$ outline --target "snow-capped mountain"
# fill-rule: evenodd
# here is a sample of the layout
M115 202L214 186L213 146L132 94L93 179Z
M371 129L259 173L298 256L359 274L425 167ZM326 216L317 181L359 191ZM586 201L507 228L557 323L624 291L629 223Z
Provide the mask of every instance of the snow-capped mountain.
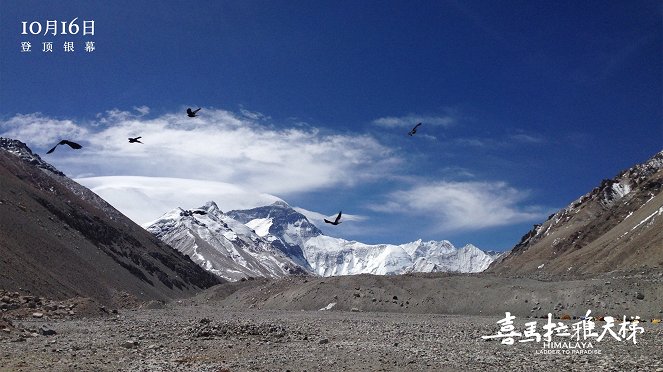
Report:
M146 228L163 241L169 244L184 254L188 255L192 260L207 270L223 278L230 280L238 280L244 277L281 277L290 275L307 273L304 269L295 263L280 251L274 248L270 242L257 235L252 229L223 213L214 202L208 202L202 207L192 210L177 208L167 213Z
M226 279L236 280L246 276L276 277L307 272L322 276L351 275L366 273L379 275L400 274L414 272L479 272L485 270L498 254L484 252L472 245L456 248L448 241L417 241L400 245L386 244L366 244L325 235L303 215L281 200L273 204L246 210L233 210L223 214L213 201L198 209L188 210L178 208L166 214L146 228L159 238L187 255L204 268Z
M400 245L386 244L369 245L364 243L326 236L302 214L296 211L284 202L276 202L272 205L246 210L229 211L228 215L244 223L296 261L310 268L311 272L321 276L350 275L365 273L380 274L400 274L410 272L431 272L442 271L477 272L485 270L497 255L486 253L471 245L458 249L447 241L438 242L434 241L427 242L417 241Z
M456 249L449 241L432 241L424 242L420 240L400 245L386 244L378 244L372 245L321 235L307 239L304 244L304 251L309 263L313 268L315 273L322 276L351 275L366 273L381 275L398 274L413 272L479 272L485 270L495 258L472 245Z
M541 271L556 273L587 274L663 264L663 217L663 166L663 150L647 161L620 172L615 178L603 180L600 185L549 217L547 221L533 227L509 253L493 264L492 271L519 273Z
M245 224L255 231L260 236L271 242L273 246L277 248L300 265L309 269L312 269L308 260L305 256L303 250L306 241L311 238L321 235L323 233L302 214L294 210L286 202L278 201L270 205L246 210L234 210L227 212L229 216Z

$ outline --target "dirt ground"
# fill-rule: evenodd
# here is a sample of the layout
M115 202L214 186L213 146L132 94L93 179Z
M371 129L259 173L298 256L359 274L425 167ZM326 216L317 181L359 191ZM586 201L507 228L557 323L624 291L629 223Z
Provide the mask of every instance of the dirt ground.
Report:
M530 370L663 371L663 324L641 323L643 332L635 334L637 343L607 337L585 349L545 348L543 342L520 343L523 337L516 337L514 345L506 345L497 340L487 341L481 337L494 335L500 330L499 317L465 316L430 314L379 313L332 311L279 311L267 310L223 311L213 306L201 305L197 306L178 306L161 309L121 310L119 314L79 319L40 320L28 319L15 322L15 326L37 334L46 327L55 331L56 335L10 336L0 340L0 371L215 371L439 371L523 371ZM524 331L527 319L515 319L516 330ZM537 326L541 333L546 320L539 320ZM597 322L599 331L605 322ZM570 327L574 321L564 321Z
M250 280L213 287L191 298L166 304L153 301L132 309L109 309L82 300L56 302L5 292L0 301L7 304L0 318L0 371L324 371L528 371L532 370L605 371L663 371L663 324L650 321L663 315L660 273L614 274L589 280L547 281L522 278L505 278L483 275L419 275L395 277L362 276L327 278L289 278L278 280ZM524 333L528 322L534 322L538 333L544 336L547 312L572 318L567 320L553 319L556 329L551 336L553 342L566 343L545 345L544 341L520 342L530 336L515 336L513 345L483 338L509 329L500 329L506 310L514 314L514 331ZM561 336L560 321L570 333L588 308L597 316L613 316L618 319L612 330L618 334L623 315L638 316L647 322L627 325L617 341L604 328L608 323L598 320L594 323L597 334L606 333L603 339ZM623 338L634 335L637 343Z

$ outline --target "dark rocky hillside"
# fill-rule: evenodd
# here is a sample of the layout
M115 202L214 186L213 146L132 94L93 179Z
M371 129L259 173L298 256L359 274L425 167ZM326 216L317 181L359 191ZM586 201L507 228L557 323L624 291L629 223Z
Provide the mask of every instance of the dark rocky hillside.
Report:
M92 298L103 303L111 304L129 296L139 300L166 300L191 295L199 290L220 283L219 279L205 271L188 258L162 242L124 216L95 194L70 179L35 154L22 142L0 137L0 288L13 291L28 292L34 295L60 299L78 296Z

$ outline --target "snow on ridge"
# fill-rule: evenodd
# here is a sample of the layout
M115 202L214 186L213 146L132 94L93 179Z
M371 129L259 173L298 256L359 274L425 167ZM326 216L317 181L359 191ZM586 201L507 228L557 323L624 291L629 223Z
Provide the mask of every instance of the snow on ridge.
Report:
M272 226L273 222L272 218L256 218L244 224L251 229L254 230L257 235L261 237L264 237L269 234L269 228Z
M631 191L631 187L629 183L623 183L619 182L621 183L616 183L612 184L612 188L613 192L619 196L619 198L623 197Z
M661 206L658 210L652 213L652 214L645 218L632 228L631 231L632 231L644 224L650 221L653 222L653 219L657 216L659 216L663 214L663 206Z
M366 273L378 275L389 275L416 272L450 271L459 272L479 272L485 270L495 258L470 244L458 249L447 241L433 241L423 242L422 240L398 245L390 244L369 244L321 235L306 240L304 250L306 258L316 274L323 276L350 275Z

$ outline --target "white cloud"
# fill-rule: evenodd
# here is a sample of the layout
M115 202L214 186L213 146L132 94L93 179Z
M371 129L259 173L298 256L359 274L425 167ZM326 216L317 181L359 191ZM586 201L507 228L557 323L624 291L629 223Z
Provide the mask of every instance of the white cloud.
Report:
M509 138L514 141L522 143L531 144L538 144L543 143L546 141L541 136L530 134L522 133L518 133L510 136Z
M400 213L428 217L433 225L432 230L443 232L459 230L477 230L490 227L501 226L544 218L546 214L539 206L521 206L522 202L528 197L528 192L515 189L502 182L443 182L417 185L407 190L396 191L389 194L384 204L371 206L373 210L392 213Z
M317 226L324 226L324 219L333 220L337 217L338 211L331 215L325 215L321 213L313 211L298 207L294 207L293 209L307 217L307 219L313 223ZM357 215L353 214L348 214L344 212L341 219L342 222L346 221L350 221L361 222L367 220L366 216Z
M39 113L33 113L31 114L18 114L8 120L0 122L0 132L2 136L21 140L30 146L51 147L56 144L62 139L75 139L87 137L89 130L75 123L71 120L64 120L49 118Z
M150 108L146 106L142 106L138 107L133 107L134 111L135 110L142 115L145 115L149 114L150 110Z
M315 128L292 127L280 128L256 122L255 118L266 119L264 115L243 110L239 115L224 110L206 109L200 112L200 117L190 118L182 113L166 114L150 119L142 117L148 109L144 107L131 112L113 109L98 115L95 122L82 124L67 120L55 120L37 114L16 116L0 124L0 133L22 140L31 146L50 147L62 137L81 142L84 150L56 152L46 159L68 174L103 176L145 176L208 180L233 184L252 190L281 195L354 185L358 182L378 179L399 165L400 161L391 150L369 135L349 135L323 134ZM143 144L128 144L127 137L142 136Z
M406 128L410 128L420 122L424 125L430 125L446 127L452 126L457 122L457 118L451 114L435 116L429 115L423 115L407 114L409 115L398 117L384 117L373 120L373 124L380 126L391 128L399 127Z

